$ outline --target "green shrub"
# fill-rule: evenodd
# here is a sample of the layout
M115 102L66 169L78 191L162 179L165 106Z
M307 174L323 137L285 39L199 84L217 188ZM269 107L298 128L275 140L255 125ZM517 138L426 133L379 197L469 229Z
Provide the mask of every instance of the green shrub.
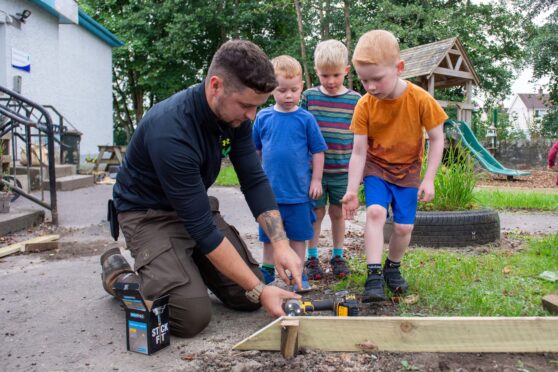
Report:
M466 210L474 208L474 190L477 181L477 177L474 171L474 162L468 150L458 144L456 145L450 145L445 154L443 163L440 166L434 180L435 192L435 197L433 201L428 203L419 203L418 209L425 211L433 210L438 211L449 211ZM422 174L426 171L427 161L423 161Z
M475 208L474 200L475 200L473 192L477 182L477 177L474 171L474 162L468 150L458 144L448 148L445 153L443 164L441 164L435 177L434 183L435 189L435 197L433 201L428 203L418 203L418 210L425 211L446 211L467 210ZM362 184L358 194L361 205L365 204L364 190ZM422 166L421 177L423 177L427 166L426 155Z

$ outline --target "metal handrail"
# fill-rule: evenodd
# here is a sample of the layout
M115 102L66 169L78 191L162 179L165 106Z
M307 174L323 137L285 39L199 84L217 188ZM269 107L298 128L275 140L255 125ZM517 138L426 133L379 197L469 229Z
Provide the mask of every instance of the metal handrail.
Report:
M20 94L6 88L0 85L0 91L9 97L5 104L0 106L0 113L5 116L11 118L12 134L12 140L14 136L15 123L23 124L26 128L26 142L28 162L29 167L31 154L31 137L30 132L31 128L35 128L40 132L46 133L47 140L49 189L50 197L50 202L46 203L3 180L2 183L8 185L16 192L22 196L50 210L53 224L58 225L57 197L56 190L54 144L55 140L54 136L53 123L50 115L44 107L32 101ZM30 120L34 110L41 114L36 121ZM26 117L20 114L20 110L25 110ZM13 158L15 170L15 152ZM42 175L42 166L39 167ZM7 122L2 126L8 126ZM12 148L15 150L15 143ZM17 106L17 110L12 109Z

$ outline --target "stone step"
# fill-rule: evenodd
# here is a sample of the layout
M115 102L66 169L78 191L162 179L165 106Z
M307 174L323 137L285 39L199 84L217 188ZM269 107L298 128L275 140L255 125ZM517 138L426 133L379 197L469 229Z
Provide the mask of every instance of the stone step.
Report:
M21 210L19 211L15 210L8 213L0 213L0 236L4 236L7 234L27 229L31 227L36 226L40 224L44 221L45 216L45 212L42 210Z
M76 174L76 165L68 164L57 164L55 167L55 174L57 179L64 177L71 176ZM38 190L40 187L40 175L41 167L37 166L32 166L34 167L29 167L29 172L32 190ZM27 181L26 177L27 173L27 167L21 166L16 166L16 174L24 177L22 178L18 177L24 186L25 190L27 187ZM48 167L44 166L42 168L43 176L43 183L47 182L46 183L48 189Z
M56 187L57 191L69 191L81 188L89 187L94 185L94 179L93 175L74 175L70 176L61 177L56 179ZM47 191L49 186L49 181L44 181L43 186Z
M55 164L55 174L57 178L74 175L76 174L76 165L70 164ZM41 167L37 166L29 167L29 173L32 179L36 178L38 179L40 175L40 170L42 167L43 176L43 180L48 180L48 167L45 166ZM16 166L16 174L20 174L24 175L27 174L27 167L23 166Z

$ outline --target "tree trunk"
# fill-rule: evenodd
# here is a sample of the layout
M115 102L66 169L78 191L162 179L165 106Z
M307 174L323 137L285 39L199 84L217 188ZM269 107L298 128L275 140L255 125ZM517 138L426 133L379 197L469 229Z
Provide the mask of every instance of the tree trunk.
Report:
M350 19L350 0L344 0L343 2L344 16L345 22L346 42L346 46L348 50L349 54L349 59L351 58L352 42L351 30ZM350 69L347 78L347 84L349 89L353 89L353 84L352 69Z
M329 15L330 11L330 0L326 0L323 4L321 8L321 40L328 40L330 37L330 19Z
M306 53L305 43L304 38L304 34L300 4L300 0L293 0L297 16L301 52L302 62L305 77L306 89L312 87L312 84L308 67Z

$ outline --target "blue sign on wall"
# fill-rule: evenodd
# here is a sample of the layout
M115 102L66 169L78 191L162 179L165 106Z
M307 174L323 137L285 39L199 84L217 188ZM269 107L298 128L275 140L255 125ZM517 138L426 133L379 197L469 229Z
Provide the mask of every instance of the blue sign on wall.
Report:
M25 71L30 72L31 68L30 59L30 55L27 53L14 48L12 48L12 66L13 68Z

